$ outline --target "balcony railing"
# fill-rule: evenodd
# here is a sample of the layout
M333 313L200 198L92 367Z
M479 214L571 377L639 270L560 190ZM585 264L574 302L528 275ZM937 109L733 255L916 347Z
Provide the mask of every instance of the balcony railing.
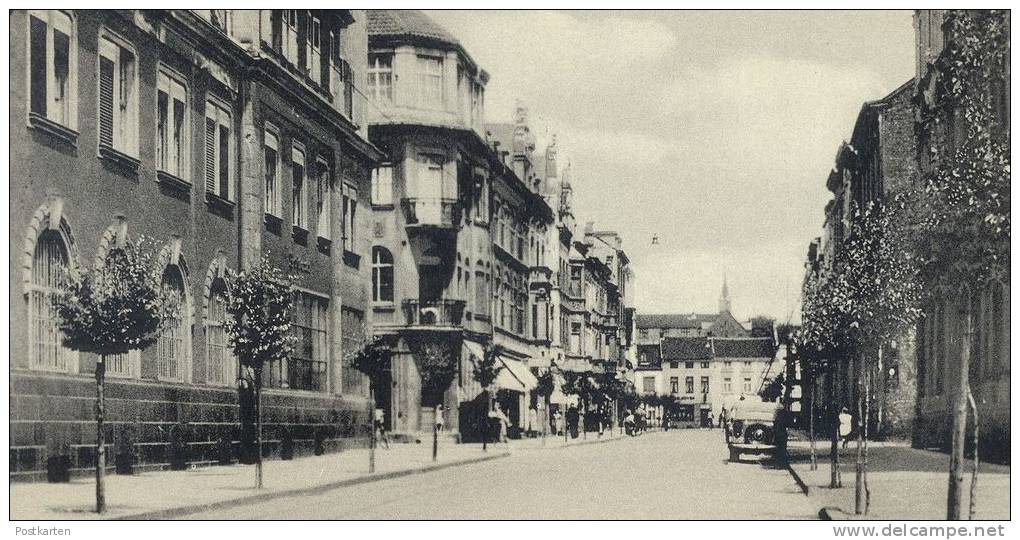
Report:
M294 358L288 358L283 361L271 361L265 376L264 385L269 388L284 388L314 391L325 391L327 367L326 362Z
M532 289L550 289L552 286L551 277L552 279L552 271L549 267L535 266L530 267L530 284Z
M406 220L407 226L427 226L445 228L458 228L461 223L461 210L459 202L455 199L439 198L403 198L402 203Z
M402 305L405 315L406 325L411 326L444 327L457 327L461 326L466 301L445 299L437 300L426 300L410 299L404 301Z

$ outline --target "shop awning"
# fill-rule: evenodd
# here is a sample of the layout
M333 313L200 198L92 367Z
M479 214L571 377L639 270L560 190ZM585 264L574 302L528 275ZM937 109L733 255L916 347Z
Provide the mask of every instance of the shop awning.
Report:
M554 389L550 396L550 403L565 404L571 404L570 398L575 396L568 396L563 393L561 389L563 384L565 383L565 379L559 374L554 372Z
M519 361L507 358L501 355L499 358L504 367L498 374L494 385L498 388L521 392L526 392L534 389L537 385L537 380L525 364Z
M477 359L475 360L480 360L484 358L484 348L481 344L473 342L468 340L464 340L463 343L464 347L472 357L473 356Z

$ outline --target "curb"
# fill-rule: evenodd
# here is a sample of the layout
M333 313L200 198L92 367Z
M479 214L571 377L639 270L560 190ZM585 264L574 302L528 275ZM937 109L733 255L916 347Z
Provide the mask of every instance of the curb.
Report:
M297 495L311 495L346 487L418 474L427 473L464 465L474 464L510 456L509 451L465 460L383 473L366 475L320 485L257 494L226 500L197 505L193 505L146 512L113 518L114 521L127 520L166 520L206 511L218 510Z

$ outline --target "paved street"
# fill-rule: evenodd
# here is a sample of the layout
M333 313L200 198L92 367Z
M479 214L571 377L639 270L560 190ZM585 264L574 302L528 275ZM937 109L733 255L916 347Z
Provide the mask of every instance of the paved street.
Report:
M195 519L692 519L809 519L818 512L801 493L786 470L769 468L756 463L727 464L725 443L719 430L683 430L648 434L636 438L568 448L522 450L505 459L339 489L322 494L278 499L258 504L189 516Z

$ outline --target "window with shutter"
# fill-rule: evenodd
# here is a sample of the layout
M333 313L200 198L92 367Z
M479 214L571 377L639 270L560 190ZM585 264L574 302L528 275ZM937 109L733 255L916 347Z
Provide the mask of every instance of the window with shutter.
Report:
M321 24L319 18L312 16L309 20L307 36L308 49L307 54L307 71L309 76L314 82L319 83L321 79L322 71L321 48Z
M292 150L292 225L305 229L307 229L306 212L307 205L305 183L305 156L304 151L301 147L295 146Z
M99 139L100 145L111 147L113 146L113 130L114 114L113 110L114 92L114 62L108 58L100 56L100 63L99 90Z
M215 119L206 117L205 170L206 191L218 195L219 195L217 187L217 173L218 169L216 155L218 146L216 141L217 133L217 125Z
M136 56L128 42L103 29L99 41L99 105L100 145L108 148L112 148L131 156L138 156L137 125L137 81ZM167 132L172 134L175 127L183 129L183 123L175 125L171 121ZM172 107L173 94L168 92L168 107ZM183 100L178 109L183 113Z
M187 92L185 85L178 76L161 66L157 80L157 151L156 160L158 169L189 181L187 172L186 114Z
M265 156L264 160L265 172L265 213L281 218L278 170L279 166L279 146L278 137L272 129L267 127L265 134Z
M211 193L223 199L234 200L230 182L231 162L231 116L225 104L209 99L206 104L205 141L205 180L207 192Z
M331 200L330 191L331 179L328 163L325 158L320 158L317 162L316 172L317 174L317 194L316 198L317 210L317 233L319 237L330 240Z

